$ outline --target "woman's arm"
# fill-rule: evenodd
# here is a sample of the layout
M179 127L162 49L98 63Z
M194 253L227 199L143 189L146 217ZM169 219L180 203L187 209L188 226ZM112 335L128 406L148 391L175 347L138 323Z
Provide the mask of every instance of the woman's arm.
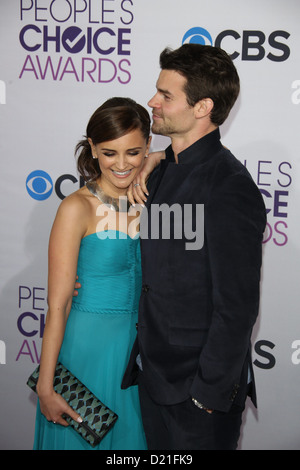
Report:
M69 424L62 418L62 414L67 414L75 420L80 420L79 415L72 410L64 399L54 391L53 386L54 373L65 330L74 288L74 280L76 276L77 262L80 243L85 230L85 218L82 203L79 196L72 195L64 200L58 210L52 229L49 242L48 266L48 310L43 338L39 377L37 388L41 410L47 419L65 426Z
M165 158L165 151L157 151L149 154L149 155L145 160L142 168L135 179L128 188L127 195L129 202L134 205L136 203L143 205L146 202L148 194L146 183L150 175L155 168L155 167L159 165L160 161Z

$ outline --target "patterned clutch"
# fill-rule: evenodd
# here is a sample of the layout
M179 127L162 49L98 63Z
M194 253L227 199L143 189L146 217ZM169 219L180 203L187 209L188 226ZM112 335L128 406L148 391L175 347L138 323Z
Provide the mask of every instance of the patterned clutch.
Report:
M117 414L112 411L107 407L89 390L59 362L56 367L54 378L54 390L61 395L68 403L83 419L83 423L78 423L73 420L67 415L63 416L66 421L94 448L99 443L115 423L118 418ZM27 384L35 393L39 374L39 365L28 380Z

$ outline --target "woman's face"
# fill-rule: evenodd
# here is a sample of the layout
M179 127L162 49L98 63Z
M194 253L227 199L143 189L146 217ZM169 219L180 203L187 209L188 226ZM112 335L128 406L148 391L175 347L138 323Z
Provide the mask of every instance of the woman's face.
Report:
M101 172L100 178L97 180L104 192L111 196L117 197L126 193L129 186L142 167L145 155L149 151L150 140L147 142L140 129L136 129L117 139L110 141L102 142L98 144L94 145L90 139L88 139L91 146L93 157L98 159L99 165Z

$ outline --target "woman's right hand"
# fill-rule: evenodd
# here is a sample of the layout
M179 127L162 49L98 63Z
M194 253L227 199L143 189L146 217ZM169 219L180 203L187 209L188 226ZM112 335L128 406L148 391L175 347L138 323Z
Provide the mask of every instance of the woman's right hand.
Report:
M72 418L75 422L81 423L82 419L68 404L64 398L53 390L46 394L38 393L41 411L48 421L52 421L53 423L60 424L63 426L68 426L69 424L62 416L66 414Z

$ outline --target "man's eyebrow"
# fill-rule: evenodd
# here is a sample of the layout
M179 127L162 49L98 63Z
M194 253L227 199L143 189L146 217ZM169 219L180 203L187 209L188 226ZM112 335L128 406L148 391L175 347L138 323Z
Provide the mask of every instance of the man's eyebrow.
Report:
M161 93L169 96L173 96L171 92L168 90L163 89L159 87L157 87L157 91Z

